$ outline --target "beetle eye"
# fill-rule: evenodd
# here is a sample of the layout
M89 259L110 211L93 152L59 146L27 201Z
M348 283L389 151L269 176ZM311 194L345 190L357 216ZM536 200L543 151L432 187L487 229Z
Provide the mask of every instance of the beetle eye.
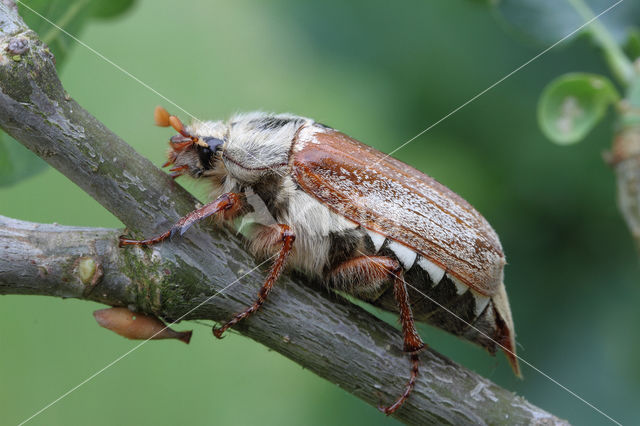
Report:
M210 150L214 152L218 149L220 148L223 143L223 140L217 138L211 137L206 137L202 139L206 142L209 147Z
M201 139L208 144L206 147L202 146L198 146L198 152L201 164L204 169L209 169L213 168L214 156L216 151L221 148L222 143L224 142L220 139L211 137L206 137Z

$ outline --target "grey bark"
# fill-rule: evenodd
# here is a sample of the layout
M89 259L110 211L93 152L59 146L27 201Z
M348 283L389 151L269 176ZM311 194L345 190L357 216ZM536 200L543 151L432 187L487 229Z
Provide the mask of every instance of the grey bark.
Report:
M117 240L120 230L80 228L35 224L2 218L0 222L0 294L36 294L93 300L114 306L125 306L167 319L204 319L223 321L253 302L264 274L242 247L242 243L230 233L201 226L194 227L184 237L150 248L118 248ZM17 38L25 39L27 48L17 60L3 55L0 59L0 127L68 177L122 221L134 237L151 236L163 230L197 205L194 198L114 134L67 95L58 79L51 54L15 12L0 2L0 50ZM302 279L284 276L260 312L240 323L236 330L284 355L373 405L394 400L404 388L409 370L409 361L401 351L402 340L399 331L360 308L322 290ZM561 424L565 422L431 350L421 354L421 374L413 394L394 417L409 424ZM99 266L93 276L80 278L77 263L89 258ZM210 297L245 274L242 285L234 285L222 295Z

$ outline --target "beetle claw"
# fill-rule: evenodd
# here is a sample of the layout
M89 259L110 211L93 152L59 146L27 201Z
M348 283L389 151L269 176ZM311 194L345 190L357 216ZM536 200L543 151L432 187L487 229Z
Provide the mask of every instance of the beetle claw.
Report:
M389 415L393 413L394 412L390 410L390 407L387 407L383 405L378 405L377 408L378 410L388 416Z
M224 338L224 331L222 328L214 327L212 329L213 334L216 338L220 339Z

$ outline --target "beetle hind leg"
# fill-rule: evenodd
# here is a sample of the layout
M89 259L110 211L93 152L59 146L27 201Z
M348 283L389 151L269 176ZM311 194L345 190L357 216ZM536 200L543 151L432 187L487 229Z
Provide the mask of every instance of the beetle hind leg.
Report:
M409 396L415 386L417 379L419 371L419 357L417 353L415 353L410 355L412 366L411 371L410 378L403 393L392 405L388 406L379 405L378 408L380 411L387 415L391 415L404 403Z
M419 354L426 346L420 337L416 330L405 282L401 270L400 273L394 273L394 293L400 313L400 319L402 326L404 342L404 351L410 354L412 366L409 380L406 385L405 390L399 398L391 406L379 406L378 409L387 415L394 413L407 399L415 386L419 370Z
M415 385L419 371L419 353L426 347L416 330L402 268L397 260L384 256L368 256L364 255L350 259L340 264L330 272L330 277L337 287L344 287L344 283L351 281L353 287L348 290L355 294L374 294L384 282L393 281L394 294L398 308L403 333L404 351L410 355L411 365L410 377L403 392L397 400L389 406L379 406L380 411L388 415L393 414L404 403L411 393Z

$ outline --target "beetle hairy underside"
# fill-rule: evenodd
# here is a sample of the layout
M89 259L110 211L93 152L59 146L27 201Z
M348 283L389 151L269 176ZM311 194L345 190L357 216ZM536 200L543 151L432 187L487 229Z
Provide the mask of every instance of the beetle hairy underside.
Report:
M154 113L159 126L171 126L179 133L171 138L167 164L174 178L183 175L208 181L213 187L211 202L184 217L165 233L147 240L132 240L121 237L120 246L155 244L176 233L183 233L196 222L210 216L227 221L242 220L243 233L248 235L250 251L257 257L265 259L274 256L275 260L254 304L212 332L219 338L230 327L255 312L265 301L273 285L285 267L295 269L313 278L321 279L331 288L345 292L376 306L399 314L404 338L404 349L411 361L410 378L403 392L393 404L379 409L390 415L403 404L413 389L418 373L419 353L425 346L415 328L414 321L423 321L477 344L494 354L499 347L503 349L517 376L520 372L515 352L514 326L503 281L504 255L497 235L485 219L463 199L427 175L344 134L307 118L286 114L273 115L259 112L236 115L228 121L196 121L187 127L159 106Z

